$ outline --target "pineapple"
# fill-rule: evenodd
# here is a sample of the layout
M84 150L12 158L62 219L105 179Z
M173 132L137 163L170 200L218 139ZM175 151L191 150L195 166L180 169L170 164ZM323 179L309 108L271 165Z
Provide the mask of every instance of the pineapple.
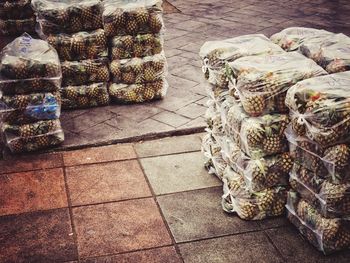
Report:
M245 110L249 115L254 116L258 116L262 114L266 107L266 102L263 96L261 96L255 95L257 96L253 96L247 97L242 100L242 104Z
M87 47L86 56L87 59L93 59L98 57L99 49L99 47L94 45L90 45L92 46Z
M46 76L51 77L55 77L60 75L60 66L56 64L51 63L47 63L49 64L46 64L45 68L46 72Z
M149 15L148 11L144 8L138 8L136 11L136 15L135 13L136 20L139 25L143 25L147 24L147 23L149 19Z
M122 79L124 83L131 84L135 83L136 79L135 73L132 71L128 71L130 72L124 72L122 75Z
M100 12L93 12L95 11L91 8L93 7L82 7L82 11L81 15L82 19L88 23L91 23L95 25L96 27L94 28L102 27L102 18L99 13Z
M153 33L159 33L162 28L162 22L160 16L156 13L150 13L149 16L149 21L148 21L150 28Z
M126 25L126 29L127 33L131 35L135 35L137 33L138 29L138 24L136 20L129 20Z
M124 36L122 39L123 46L124 46L126 50L132 50L134 45L133 37L131 36Z
M121 71L121 67L119 61L115 60L113 60L110 65L110 71L113 76L118 79L121 79L121 75L122 75Z
M118 47L113 47L112 50L112 59L121 59L125 57L125 53L123 49Z
M83 26L83 24L80 18L81 17L73 16L71 17L70 18L70 30L73 34L73 32L78 32L82 30Z
M323 159L327 160L328 163L334 164L337 171L341 171L348 167L350 163L350 147L345 144L341 144L331 147L326 150L325 150Z
M267 155L278 153L282 151L284 147L283 143L281 139L278 135L274 134L271 134L271 135L264 138L262 142L263 150Z
M157 73L153 67L146 67L144 70L144 80L147 82L152 82L156 80L157 78Z
M299 122L298 118L293 118L291 123L293 131L298 135L300 136L304 136L306 132L306 128L305 124Z
M25 138L32 137L36 135L37 135L37 133L36 129L35 124L25 124L27 125L23 125L19 127L19 130L20 136Z
M65 92L65 97L71 100L75 100L78 99L79 95L79 93L76 88L70 86L66 87L63 91Z
M241 218L246 220L250 220L254 219L254 218L258 213L258 209L259 209L257 205L247 201L240 200L238 205L240 209L239 213L238 213Z
M253 127L255 126L251 127L247 130L247 142L248 146L253 148L258 147L261 145L264 136L263 135L263 130L259 127Z
M98 75L97 79L100 81L107 82L109 79L109 71L107 66L102 66L104 67L100 67L97 72L97 77Z
M105 30L100 29L96 31L96 44L99 48L100 49L101 49L107 46L107 40L106 35L104 31Z
M89 99L85 96L81 96L77 98L76 102L79 107L85 107L89 106Z
M50 144L49 136L45 135L41 135L43 136L39 136L35 138L35 144L36 144L38 148L44 148L51 145Z
M22 61L20 62L19 62L15 65L13 70L15 78L18 79L25 79L27 78L29 74L28 69L28 63Z
M73 37L72 42L72 49L79 55L83 54L85 53L87 48L84 39L80 36L77 35Z
M265 212L269 210L273 203L275 198L275 195L274 190L271 189L267 189L261 192L257 193L256 192L257 197L257 201L258 205L260 211L264 211Z
M135 57L140 57L144 56L145 53L142 45L140 44L135 44L134 47L133 52Z
M58 48L58 52L60 59L64 61L65 60L72 60L73 58L72 54L71 53L71 48L67 46L62 46Z
M144 89L143 92L143 96L145 101L148 101L154 99L155 95L156 95L154 90L152 84L146 84Z
M9 142L9 146L10 150L14 153L19 153L24 151L24 144L22 140L20 139L16 139Z
M108 105L110 100L110 99L108 94L102 93L104 94L99 95L97 99L98 104L101 105Z

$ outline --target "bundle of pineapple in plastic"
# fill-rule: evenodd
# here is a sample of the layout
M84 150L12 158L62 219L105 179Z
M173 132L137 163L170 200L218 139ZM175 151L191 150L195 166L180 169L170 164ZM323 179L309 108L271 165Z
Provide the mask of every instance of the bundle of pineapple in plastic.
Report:
M70 35L66 34L48 35L47 36L41 35L46 41L56 49L60 57L61 61L72 61L97 59L103 57L108 57L107 44L107 40L104 29L97 29L97 30L88 32L84 31L76 33Z
M293 130L297 135L304 136L317 143L322 148L343 142L350 141L350 95L349 91L350 81L350 72L342 72L334 74L305 80L298 83L288 90L286 98L286 104L290 110L291 121Z
M223 178L224 170L226 169L227 165L226 161L224 160L222 155L220 143L216 141L215 137L210 133L212 132L209 132L203 137L202 142L201 150L205 157L206 158L205 167L208 170L209 174L213 174L216 175L221 181Z
M219 111L218 111L214 102L210 100L208 102L208 108L206 111L205 115L205 119L207 126L207 130L208 130L216 137L223 137L225 134L224 128L223 128L221 115Z
M226 74L227 68L225 68L225 62L231 62L241 57L253 55L283 53L283 50L278 46L270 41L268 38L261 34L253 34L251 35L246 35L224 40L216 41L207 41L201 48L199 54L202 60L203 66L203 72L210 83L218 86L222 88L228 88L228 80Z
M285 98L287 90L292 86L299 81L310 78L327 74L324 70L313 61L296 52L282 53L283 54L269 55L251 56L240 58L227 64L230 69L230 78L234 84L233 86L241 101L244 109L251 117L274 112L285 113L289 110L285 107Z
M165 79L161 79L153 82L137 84L118 84L112 83L108 88L109 94L112 100L116 102L123 103L136 103L134 102L140 103L149 101L157 99L163 99L168 89L168 84Z
M19 125L13 125L6 123L2 126L2 135L4 139L6 145L10 150L13 153L30 152L61 144L64 140L64 134L59 120L54 120L40 121L32 123Z
M68 86L62 87L61 93L62 99L62 109L71 109L92 107L109 105L110 100L106 83L94 83L89 85L73 86Z
M309 201L321 214L328 217L341 216L350 216L350 181L340 183L336 180L321 178L318 174L314 173L302 166L294 165L292 172L290 174L290 186L296 191L305 199Z
M234 104L230 109L227 115L226 127L224 127L226 132L241 149L246 154L250 157L256 158L286 152L287 150L287 141L284 134L285 130L289 123L289 119L288 115L282 114L267 114L260 117L249 117L244 111L241 104Z
M305 238L319 250L325 254L329 254L333 252L348 249L350 248L350 221L348 217L344 217L326 218L321 214L308 202L300 197L296 192L291 191L288 192L287 205L288 218L298 229Z
M285 188L279 186L277 187L267 188L261 191L255 192L251 192L246 189L245 182L242 176L235 172L228 166L225 170L223 179L224 183L224 193L222 203L224 211L231 213L237 213L240 218L247 220L261 220L270 217L280 216L284 213L285 209L286 198L287 192Z
M270 37L271 41L282 47L285 51L295 51L299 49L303 44L309 43L318 43L323 40L327 38L331 37L335 34L324 30L311 28L299 27L291 27L283 30L275 34Z
M152 56L142 58L138 58L119 60L113 60L110 65L110 71L112 75L114 83L133 84L140 84L149 82L153 82L163 78L166 73L167 67L166 59L163 53Z
M110 41L110 57L112 60L129 59L127 58L139 57L154 56L152 55L160 54L163 50L163 45L164 41L160 34L140 34L135 36L128 35L124 36L119 36L113 37Z
M80 85L93 83L108 82L110 77L108 65L108 58L102 58L100 59L91 60L73 61L65 61L61 63L62 73L62 86L76 86Z
M66 33L75 33L81 31L89 31L101 28L103 28L102 17L103 7L103 3L99 0L32 0L32 5L36 13L38 22L41 30L44 35Z
M133 1L123 0L105 0L104 4L103 21L106 34L109 37L120 35L133 35L149 33L153 34L157 34L161 32L164 26L162 16L162 0L137 0Z

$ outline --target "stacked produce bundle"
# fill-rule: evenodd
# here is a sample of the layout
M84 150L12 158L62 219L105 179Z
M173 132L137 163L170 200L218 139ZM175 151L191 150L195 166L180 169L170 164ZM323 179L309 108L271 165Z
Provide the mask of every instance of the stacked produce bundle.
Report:
M61 68L57 53L47 42L40 40L32 39L28 34L24 34L5 47L0 56L0 112L1 134L5 145L14 153L33 151L57 145L63 142L64 136L59 119L61 106L61 100L59 91L61 84Z
M301 81L288 90L285 102L290 109L291 124L286 133L290 146L290 150L295 159L290 178L290 182L294 192L289 193L289 200L287 208L290 220L311 243L326 254L339 250L350 248L350 228L349 224L350 208L350 104L350 72L343 72Z
M30 33L35 33L35 24L36 22L34 13L31 6L31 0L0 0L0 36L19 36L25 32Z
M58 52L62 68L62 87L61 92L63 109L72 109L108 105L109 103L109 97L107 88L107 84L110 78L108 66L108 59L107 40L102 21L103 5L100 0L75 0L71 1L45 0L33 0L32 3L37 15L37 19L39 26L39 35L55 48Z
M343 34L336 34L323 30L308 28L296 27L292 27L275 34L270 39L287 51L292 51L297 50L307 57L312 59L321 66L329 73L335 73L350 70L350 38Z
M137 103L149 101L162 98L165 96L168 86L165 77L167 69L166 59L163 50L163 30L164 26L162 16L162 0L138 0L134 1L120 0L105 0L104 5L103 19L106 36L109 38L109 57L111 61L109 66L112 77L112 83L109 87L109 93L113 101L121 103Z

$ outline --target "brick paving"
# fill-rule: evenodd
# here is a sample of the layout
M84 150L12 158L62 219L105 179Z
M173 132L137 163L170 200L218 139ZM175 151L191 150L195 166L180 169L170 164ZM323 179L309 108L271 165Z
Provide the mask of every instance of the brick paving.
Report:
M203 158L200 152L200 140L203 134L194 134L139 143L108 146L43 155L20 157L17 162L1 161L0 180L0 250L0 262L73 262L96 263L116 262L120 263L164 263L265 262L349 262L350 251L339 253L326 257L301 238L294 227L283 217L259 221L245 221L232 214L226 214L221 207L222 184L215 176L209 176L203 167Z

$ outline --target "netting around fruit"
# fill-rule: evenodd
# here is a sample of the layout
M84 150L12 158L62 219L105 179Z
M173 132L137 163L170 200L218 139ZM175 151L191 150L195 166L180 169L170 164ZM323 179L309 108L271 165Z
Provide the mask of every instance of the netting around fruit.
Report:
M34 122L40 120L51 120L60 118L61 106L61 99L60 94L55 92L51 93L36 93L25 95L0 95L0 122L6 122L10 124L24 124Z
M111 37L119 35L133 35L149 33L154 34L161 33L164 27L162 15L162 0L137 0L133 1L121 0L105 0L104 3L103 21L107 36Z
M36 21L35 17L31 17L33 18L20 19L16 19L18 20L12 19L6 20L0 19L0 36L17 36L22 34L26 32L27 33L35 33L35 29Z
M241 58L227 64L230 69L230 80L235 91L239 97L246 112L252 116L258 116L269 113L276 112L284 113L288 110L285 106L285 96L288 89L299 81L310 78L327 74L324 70L313 61L296 52L285 53L272 55L249 56Z
M1 1L0 4L0 19L23 19L30 18L34 17L34 13L31 6L31 1L29 0L19 0L17 1Z
M38 29L40 33L46 35L64 33L75 33L81 31L89 31L101 28L103 28L102 17L103 7L103 3L99 0L32 0L32 5L36 13L39 25Z
M244 180L242 176L235 172L229 167L225 169L223 181L224 185L223 189L224 193L222 201L223 210L229 213L236 213L241 218L247 220L261 220L270 217L280 216L285 212L286 196L286 189L283 187L278 187L268 188L258 192L249 192L246 188Z
M60 144L64 141L64 134L59 120L52 120L50 121L41 121L34 123L22 125L10 125L5 123L2 127L2 134L4 143L7 148L9 148L12 153L19 153L30 152L44 149L49 147L56 146Z
M320 41L333 35L333 33L323 30L311 28L299 27L291 27L283 30L275 34L270 37L271 41L277 44L287 51L295 51L299 49L303 44L308 43L316 43Z
M350 72L343 72L305 80L298 83L288 90L286 98L286 104L290 110L290 114L292 121L292 129L298 135L305 136L314 141L322 147L325 147L343 142L350 141L350 95L349 91L350 81Z
M109 105L110 99L108 92L106 83L94 83L94 84L78 86L68 86L62 87L61 91L62 101L62 109L73 109L84 108Z
M84 31L69 35L70 34L60 34L54 35L42 36L45 40L57 50L59 57L62 61L68 60L69 61L74 61L92 59L97 59L108 56L107 44L107 40L104 29L96 29L98 30L88 32Z
M268 54L283 53L283 51L280 47L273 43L265 36L261 34L254 34L250 35L245 35L233 38L217 41L207 41L201 48L199 54L202 60L203 66L203 72L210 83L223 88L228 87L227 70L225 67L225 62L231 62L241 57L262 54Z
M156 55L162 53L163 49L164 40L162 36L158 34L139 34L135 36L127 35L129 36L119 36L113 37L110 41L110 56L109 56L111 60L126 59L136 57L143 57Z
M87 84L104 82L108 82L110 77L108 65L108 58L102 58L100 59L91 60L73 61L65 61L61 63L62 71L62 86L70 86L68 85L77 86Z
M140 84L144 83L153 82L164 78L167 73L167 64L166 59L164 53L155 55L142 58L138 58L119 60L113 60L110 64L110 71L112 75L114 83L133 84Z
M168 89L168 84L165 79L161 79L156 81L142 84L117 84L113 83L109 85L108 90L109 90L109 94L112 100L118 103L140 103L164 98Z
M325 254L329 254L333 252L350 248L350 222L349 218L325 218L308 202L300 198L297 193L290 191L288 194L286 209L287 207L288 218L298 229L303 236L314 246Z

